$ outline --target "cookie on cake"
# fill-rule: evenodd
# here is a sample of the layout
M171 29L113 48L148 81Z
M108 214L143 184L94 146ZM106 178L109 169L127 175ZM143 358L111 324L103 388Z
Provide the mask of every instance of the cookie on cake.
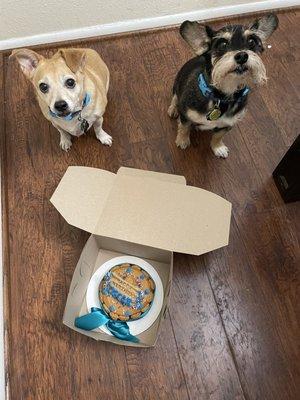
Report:
M151 306L154 297L155 287L155 283L146 271L136 265L127 263L123 263L114 267L106 273L100 284L99 291L100 301L105 312L114 320L128 321L140 318L148 311Z

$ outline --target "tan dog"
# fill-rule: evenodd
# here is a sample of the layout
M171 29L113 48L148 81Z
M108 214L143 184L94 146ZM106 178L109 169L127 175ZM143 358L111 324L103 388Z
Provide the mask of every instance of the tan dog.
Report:
M34 85L40 107L44 115L60 133L60 147L66 151L72 146L71 135L78 136L84 133L93 125L97 139L105 145L111 146L113 138L102 129L103 117L107 103L107 94L109 83L109 70L97 52L91 49L61 49L51 58L45 58L31 50L25 49L13 50L12 56L17 59L24 74Z

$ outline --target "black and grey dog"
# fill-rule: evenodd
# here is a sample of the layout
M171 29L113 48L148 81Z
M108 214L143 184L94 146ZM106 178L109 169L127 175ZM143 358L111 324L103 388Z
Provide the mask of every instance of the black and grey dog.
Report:
M213 130L211 145L212 150L216 156L226 158L229 152L222 140L225 133L243 116L250 88L254 85L261 84L267 80L265 67L260 57L266 41L278 26L278 19L276 15L269 14L246 26L240 25L226 26L216 32L208 26L203 26L196 22L185 21L180 28L180 34L193 49L197 56L186 63L177 74L173 89L173 98L168 111L169 117L178 118L178 132L175 144L183 149L190 145L190 128L195 125L199 130Z

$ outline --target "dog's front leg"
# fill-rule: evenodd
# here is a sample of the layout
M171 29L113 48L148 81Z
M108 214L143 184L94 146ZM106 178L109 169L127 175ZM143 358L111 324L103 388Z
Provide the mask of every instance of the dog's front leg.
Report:
M176 94L174 94L172 98L172 100L170 105L168 109L168 114L170 118L174 118L174 119L178 117L178 98Z
M229 151L228 147L224 144L223 139L224 136L227 131L231 129L232 128L227 127L226 128L220 129L215 132L212 137L210 145L212 150L215 155L216 156L220 158L227 158L229 153Z
M62 150L67 151L71 148L72 145L71 136L69 133L60 128L56 126L55 126L58 130L60 134L60 146Z
M97 139L100 140L101 143L105 145L111 146L112 144L112 137L104 131L102 127L103 121L103 117L99 117L94 123L94 128Z
M178 128L176 140L176 145L182 149L186 149L190 144L190 131L191 125L190 121L187 121L184 117L180 116L178 120Z

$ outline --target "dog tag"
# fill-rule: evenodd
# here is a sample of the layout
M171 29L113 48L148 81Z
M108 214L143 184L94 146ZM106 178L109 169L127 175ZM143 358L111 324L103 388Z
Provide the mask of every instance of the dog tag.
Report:
M222 114L220 109L219 106L215 105L215 106L206 116L207 120L214 121L220 118L221 114Z
M87 120L86 119L82 119L81 125L81 129L85 134L89 128L89 124Z

